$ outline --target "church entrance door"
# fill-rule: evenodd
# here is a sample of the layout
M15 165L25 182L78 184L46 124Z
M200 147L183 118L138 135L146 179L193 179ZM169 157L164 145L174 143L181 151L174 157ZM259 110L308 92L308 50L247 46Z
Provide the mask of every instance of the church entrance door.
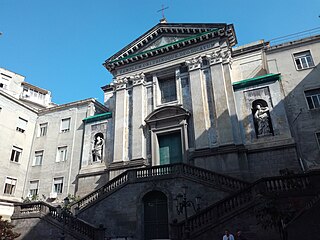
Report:
M144 196L143 200L144 202L144 232L145 240L156 239L169 239L168 221L168 217L167 198L162 192L156 191L152 191Z
M180 132L176 132L172 133L163 135L158 135L159 151L160 159L160 163L161 165L165 164L169 164L182 162L182 151L181 136Z

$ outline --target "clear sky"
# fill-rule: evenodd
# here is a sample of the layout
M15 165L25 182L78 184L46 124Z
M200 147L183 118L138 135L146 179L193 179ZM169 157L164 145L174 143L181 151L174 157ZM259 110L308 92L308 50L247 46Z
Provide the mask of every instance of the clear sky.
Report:
M112 77L102 65L105 60L157 24L161 16L161 12L157 12L162 6L169 7L164 13L169 23L234 23L239 46L261 39L269 40L278 37L318 27L320 26L320 0L271 0L267 1L251 0L230 0L226 1L208 0L79 0L0 0L0 53L0 66L7 69L25 76L27 82L51 91L54 102L60 104L92 97L103 103L103 93L100 87L110 83Z

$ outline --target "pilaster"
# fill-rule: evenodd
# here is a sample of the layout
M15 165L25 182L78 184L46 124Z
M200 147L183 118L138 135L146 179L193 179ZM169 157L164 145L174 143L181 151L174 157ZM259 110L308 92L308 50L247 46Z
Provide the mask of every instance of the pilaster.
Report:
M219 48L211 54L206 56L209 61L212 79L213 92L216 111L216 117L218 140L218 145L233 144L233 132L230 113L229 110L228 97L228 93L226 81L230 81L230 78L226 79L224 66L222 65L229 63L230 59L230 53L228 50Z
M145 77L143 73L132 76L132 85L133 83L132 96L133 107L132 116L132 154L132 159L146 159L146 139L144 135L144 120L146 109L147 97L145 83Z
M206 93L206 86L204 80L202 76L201 69L202 57L197 57L185 62L188 66L189 70L190 83L190 87L192 99L192 105L193 115L192 113L194 127L195 147L197 149L205 148L209 147L208 136L208 130L207 132L208 125L207 121L208 115L208 108L206 98L207 100Z
M114 133L114 156L113 161L120 161L127 160L127 151L128 141L127 143L128 135L128 129L127 127L128 115L127 111L128 107L128 95L127 91L126 86L128 79L124 78L125 79L117 79L113 82L116 88L116 101L114 121L115 122Z

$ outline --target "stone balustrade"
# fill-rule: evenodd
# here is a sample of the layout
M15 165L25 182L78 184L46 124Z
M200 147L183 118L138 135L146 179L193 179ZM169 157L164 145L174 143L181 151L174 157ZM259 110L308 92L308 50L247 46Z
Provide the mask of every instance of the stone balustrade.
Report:
M193 216L189 217L187 221L183 221L175 225L176 229L175 231L178 235L178 239L184 239L186 232L189 235L202 231L207 228L209 228L235 214L235 213L254 205L254 201L267 195L274 195L279 196L283 194L310 192L314 192L315 193L320 190L320 171L315 171L303 174L296 174L285 176L280 176L263 178L253 183L249 186L230 196L222 200L217 202Z
M111 180L106 184L102 187L84 197L75 203L74 207L76 206L79 210L83 209L87 206L101 199L112 192L128 183L132 183L151 180L149 178L154 178L165 177L170 178L174 177L181 176L192 178L197 181L201 181L213 186L232 192L237 191L249 185L247 182L231 177L200 168L185 164L179 163L181 164L175 164L155 166L143 168L128 170Z
M94 239L94 237L99 230L99 229L77 218L69 211L65 210L59 213L56 207L55 207L43 202L34 202L30 203L15 204L14 212L12 218L13 219L21 219L31 217L46 217L59 222L65 227L76 232L77 233L85 236L90 239Z

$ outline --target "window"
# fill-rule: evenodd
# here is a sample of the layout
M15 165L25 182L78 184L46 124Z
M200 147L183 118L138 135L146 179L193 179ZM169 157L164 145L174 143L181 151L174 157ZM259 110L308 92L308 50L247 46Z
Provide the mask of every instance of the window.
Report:
M309 109L320 109L320 88L318 89L317 89L305 91L305 94Z
M70 118L65 118L67 119L62 119L61 122L61 132L66 132L70 131Z
M3 83L0 82L0 88L7 89L7 85Z
M43 155L43 151L36 151L35 154L33 165L34 166L38 166L42 165Z
M159 86L161 94L161 103L165 103L177 100L176 86L176 82L174 77L170 77L172 78L160 79L159 80Z
M319 148L320 150L320 132L316 132L316 137Z
M17 125L16 130L22 133L24 133L26 129L27 123L28 121L24 119L19 117Z
M22 153L22 149L17 147L13 146L10 159L11 162L15 162L18 163L20 159Z
M47 132L48 123L42 123L44 124L40 124L39 132L39 136L42 137L42 136L46 136Z
M8 177L6 177L5 183L4 194L6 194L13 195L15 191L15 187L16 185L17 179L12 178Z
M29 195L31 196L35 196L38 195L39 181L40 180L33 180L35 181L30 181Z
M63 177L58 177L60 178L54 178L53 185L53 192L56 193L62 193L63 187Z
M303 52L293 54L295 63L298 70L306 69L309 68L314 67L314 63L311 54L312 53L308 50Z
M67 160L67 147L65 146L63 147L58 147L56 162L65 161Z
M7 89L7 87L11 78L11 76L1 73L0 84L0 88Z

